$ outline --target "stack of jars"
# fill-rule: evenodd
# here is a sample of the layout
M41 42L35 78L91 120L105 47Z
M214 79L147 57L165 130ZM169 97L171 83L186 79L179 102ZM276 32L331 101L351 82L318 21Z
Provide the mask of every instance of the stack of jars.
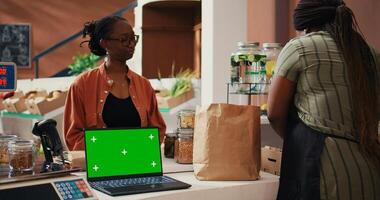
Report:
M178 121L178 127L176 133L166 133L164 141L164 154L166 158L174 158L177 163L184 164L192 164L193 144L193 136L194 128L195 110L182 110L177 113Z

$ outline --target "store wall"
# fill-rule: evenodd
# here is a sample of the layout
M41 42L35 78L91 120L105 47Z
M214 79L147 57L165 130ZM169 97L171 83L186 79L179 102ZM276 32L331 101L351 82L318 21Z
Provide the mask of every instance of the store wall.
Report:
M289 37L288 25L289 23L288 15L289 9L288 7L289 5L288 1L280 0L247 0L247 26L248 30L247 35L248 41L255 42L260 42L261 44L265 42L279 42L283 43L287 41Z
M195 49L201 47L196 47L196 42L200 43L200 38L197 39L195 29L200 22L200 17L201 3L198 1L159 1L146 4L143 7L143 16L142 33L143 37L142 44L142 75L148 78L157 78L159 71L162 78L166 78L178 73L181 70L189 69L190 70L196 70L196 58L200 56L200 51ZM174 72L172 69L172 65L174 65Z
M32 57L63 39L72 35L80 30L85 22L94 19L102 17L112 13L129 4L132 0L121 1L119 0L111 0L73 1L29 0L1 0L0 7L0 23L28 23L32 24ZM80 48L79 44L83 39L78 39L50 54L40 61L40 77L47 77L53 75L62 70L72 63L72 57L78 53L89 52L87 48ZM34 78L34 68L32 67L29 69L23 69L18 71L18 78ZM133 25L134 22L134 15L132 10L124 15Z
M352 9L355 15L361 30L369 43L375 48L379 51L380 51L380 36L379 38L380 32L380 1L378 0L345 0L346 4Z
M249 41L270 42L279 42L283 43L296 36L292 21L293 11L299 1L300 0L291 0L287 1L279 0L248 0L247 6L248 12L247 26L248 28L247 37ZM356 17L360 27L363 33L370 44L380 51L380 38L377 36L380 35L380 11L380 0L363 0L359 1L355 0L345 0L346 4L352 9Z

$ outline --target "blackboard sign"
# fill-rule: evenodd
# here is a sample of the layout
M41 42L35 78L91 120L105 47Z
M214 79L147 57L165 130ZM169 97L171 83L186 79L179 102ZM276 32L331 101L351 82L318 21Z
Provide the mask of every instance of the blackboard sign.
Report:
M27 68L31 67L31 24L0 24L0 62L14 62L20 68Z

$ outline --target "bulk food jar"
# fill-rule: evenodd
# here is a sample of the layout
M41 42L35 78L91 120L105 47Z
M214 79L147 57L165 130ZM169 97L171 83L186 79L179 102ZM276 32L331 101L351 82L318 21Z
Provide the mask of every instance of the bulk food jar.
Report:
M174 158L175 145L175 141L177 138L177 133L167 133L165 134L164 145L164 154L166 158Z
M177 115L178 115L178 128L183 129L194 129L195 117L195 111L193 110L183 110L179 111Z
M35 154L36 152L34 142L33 140L13 140L15 141L10 141L8 145L9 157L10 162L9 163L11 171L18 172L22 172L31 171L34 169L35 161Z
M9 168L9 163L8 148L8 144L9 142L17 139L17 136L15 135L0 135L0 167L3 168Z
M191 129L178 129L178 136L175 142L175 151L174 158L177 163L184 164L191 164L193 159L193 130Z

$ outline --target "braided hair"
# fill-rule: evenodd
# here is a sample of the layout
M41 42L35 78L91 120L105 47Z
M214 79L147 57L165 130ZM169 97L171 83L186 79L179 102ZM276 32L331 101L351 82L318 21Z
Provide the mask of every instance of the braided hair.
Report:
M87 22L84 25L83 31L82 34L82 38L84 38L88 35L90 38L90 40L87 40L80 43L80 47L84 43L88 42L88 46L92 53L99 56L103 56L106 55L106 51L100 44L100 40L108 37L111 32L113 28L113 25L118 21L126 21L126 19L122 17L116 16L108 16L99 20Z
M379 85L379 75L377 72L375 59L372 51L361 32L354 15L351 9L347 7L345 3L341 0L301 0L294 12L294 25L296 30L308 30L317 29L327 31L334 40L342 53L345 61L351 86L351 97L353 102L354 126L360 142L360 146L363 151L371 156L375 161L380 168L380 142L378 138L378 119L377 112L379 109L377 104L378 100L377 92L380 90Z

